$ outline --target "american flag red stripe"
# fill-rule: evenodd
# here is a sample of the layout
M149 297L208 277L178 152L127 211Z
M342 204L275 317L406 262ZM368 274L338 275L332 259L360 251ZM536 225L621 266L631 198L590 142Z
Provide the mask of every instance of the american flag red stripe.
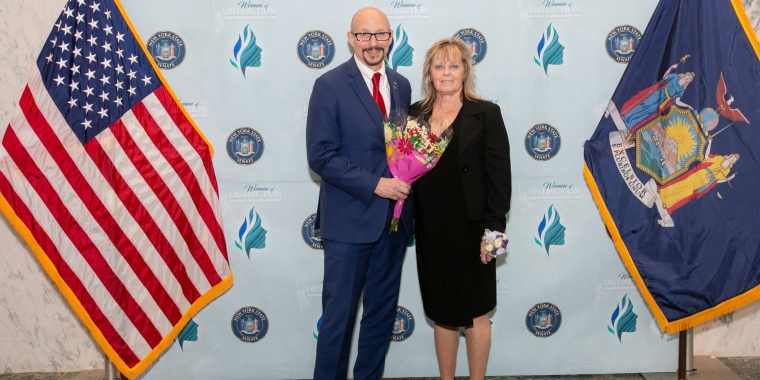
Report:
M172 193L172 189L164 181L149 159L138 146L139 143L134 140L127 130L127 128L122 121L117 121L110 129L117 141L137 169L142 173L147 186L157 195L159 201L170 214L186 244L189 252L195 259L204 276L212 283L218 283L221 279L207 255L206 249L194 231L192 224L184 212L181 205Z
M203 156L203 151L208 149L207 145L195 130L193 126L179 107L170 93L165 87L161 87L154 92L154 94L171 117L178 130L184 135L188 142L196 151L199 156ZM214 170L213 171L211 160L202 160L206 173L209 177L215 193L218 193L218 188ZM217 204L212 204L214 209L218 209Z
M135 247L102 202L97 194L84 176L79 170L36 105L27 87L24 92L19 105L27 120L37 120L29 126L34 130L40 141L60 168L61 172L79 198L91 201L82 203L91 213L94 221L98 223L111 241L115 250L125 259L146 289L154 289L150 294L172 324L178 322L181 317L181 313L153 273L149 268ZM77 224L61 224L69 228L77 228ZM79 231L75 230L68 233L72 235Z
M145 107L143 102L135 106L132 110L138 120L148 136L156 147L161 147L161 152L165 159L172 167L173 171L178 174L182 181L197 209L203 222L205 222L206 226L211 232L211 236L216 242L217 246L223 245L223 233L214 213L197 180L193 174L198 168L191 169L183 157L175 148L177 144L177 138L185 139L183 135L177 133L171 141L156 121ZM157 92L161 91L162 87L155 91ZM161 110L166 111L162 107ZM180 114L175 116L183 116Z
M36 221L34 216L24 202L16 194L8 179L0 170L0 192L13 208L15 213L35 237L36 242L41 246L48 258L56 268L60 276L77 298L87 313L92 319L98 330L112 345L113 349L119 354L130 367L138 363L139 359L105 316L80 279L61 256L52 240L40 224Z
M218 189L211 160L211 147L188 118L134 34L120 7L111 0L69 0L41 52L13 118L0 139L0 208L27 242L101 347L121 372L132 378L139 376L173 340L195 313L232 285L219 208Z
M3 145L9 156L19 168L24 168L23 172L30 187L38 194L45 194L46 209L55 220L58 226L71 242L75 248L90 267L126 317L133 323L143 337L151 346L156 345L161 341L161 335L155 327L149 321L145 312L138 304L127 289L121 279L116 275L96 244L74 215L83 213L84 210L70 210L71 204L65 204L62 197L73 198L71 191L60 189L61 184L67 179L61 178L55 183L60 187L56 189L35 161L41 161L45 166L46 171L50 171L52 164L58 164L55 156L43 156L36 160L29 153L27 149L28 144L23 144L13 129L9 128L4 136ZM31 118L27 119L33 121L38 125L44 123L44 117L39 113L33 113ZM21 107L26 108L30 102L28 88L22 97ZM29 135L30 129L26 128L20 132ZM42 139L33 141L42 145ZM92 219L91 228L96 221ZM98 243L103 243L104 237Z
M150 213L116 168L100 144L86 144L85 149L93 161L100 163L99 168L101 172L115 192L118 198L127 209L153 245L181 287L187 301L191 303L199 298L200 294L196 286L188 276L187 269L172 245L159 228Z

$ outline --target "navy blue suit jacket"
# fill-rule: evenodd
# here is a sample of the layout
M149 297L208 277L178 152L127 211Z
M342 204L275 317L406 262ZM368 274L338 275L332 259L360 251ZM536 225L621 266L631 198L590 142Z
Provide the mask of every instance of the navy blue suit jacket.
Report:
M346 243L361 244L378 241L386 224L391 222L386 218L389 208L396 202L376 195L374 191L381 177L392 177L387 165L383 127L383 115L373 98L353 56L348 61L324 74L315 81L309 104L306 132L307 155L310 168L322 178L316 224L323 238ZM411 98L411 88L408 80L386 66L386 70L391 96L391 115L407 111ZM413 201L411 196L406 200L402 213L402 222L408 236L412 235Z

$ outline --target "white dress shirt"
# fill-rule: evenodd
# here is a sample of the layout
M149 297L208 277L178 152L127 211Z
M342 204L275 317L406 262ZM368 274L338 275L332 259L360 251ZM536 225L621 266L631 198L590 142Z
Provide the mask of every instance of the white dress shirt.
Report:
M386 110L386 115L390 115L390 87L385 70L384 62L380 70L376 71L381 74L379 85L381 95L382 95ZM372 78L375 72L370 68L368 67L354 55L354 58L359 69L372 96L373 88Z

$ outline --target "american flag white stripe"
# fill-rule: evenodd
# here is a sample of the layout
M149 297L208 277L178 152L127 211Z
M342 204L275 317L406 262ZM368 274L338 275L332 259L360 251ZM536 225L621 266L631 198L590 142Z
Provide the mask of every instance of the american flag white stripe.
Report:
M187 140L185 136L181 133L171 117L166 111L154 93L145 98L142 102L148 111L194 174L194 178L187 178L187 182L195 180L203 192L207 201L211 206L214 217L212 221L221 226L221 215L219 209L219 200L203 164L203 161ZM193 214L186 214L192 220L200 222L194 229L202 242L206 242L210 249L209 255L220 277L229 272L229 264L221 253L221 249L217 245L215 240L210 235L209 227L199 215L197 208L193 207L189 210ZM170 186L183 190L181 194L177 194L177 197L190 196L185 186ZM199 229L203 234L203 240L198 233ZM144 133L144 129L138 129L138 133Z
M166 209L134 166L126 153L122 150L120 145L114 142L114 138L110 130L106 130L96 138L102 146L108 147L112 161L122 175L125 180L157 225L161 232L175 249L180 260L185 266L188 276L197 290L201 293L206 291L212 287L207 278L199 267L194 264L195 260L191 254L186 242ZM187 309L183 307L183 311Z
M10 125L2 132L0 152L0 209L24 238L110 359L130 378L137 377L158 357L195 313L232 284L220 216L218 193L208 144L186 115L134 32L119 4L111 0L69 0L36 61L37 67L22 96L19 109Z
M54 186L64 205L73 218L87 234L92 243L98 248L97 252L88 252L102 256L127 290L133 297L155 328L163 335L171 331L172 325L152 296L144 296L152 294L145 285L108 237L110 233L103 230L62 173L58 163L61 159L51 156L46 149L36 149L35 154L31 156L49 182ZM21 117L15 119L10 125L27 151L32 147L45 147L21 113ZM85 171L89 184L80 184L76 186L91 186L95 188L98 195L108 192L108 185L93 166L89 171ZM60 128L60 121L54 120L56 112L45 115L50 125L66 140L66 136L71 133L69 127ZM40 91L37 87L34 100L41 110L49 106L50 100L46 91ZM71 157L81 169L89 159L87 155L79 154ZM81 252L75 247L71 246L71 250L61 249L65 257L80 256ZM124 312L118 309L103 309L105 314ZM38 81L30 80L30 91L33 87ZM88 265L85 261L78 265ZM66 230L72 226L66 226Z
M219 201L217 192L209 178L209 174L206 170L203 160L194 147L193 142L188 141L187 137L181 130L167 110L158 98L154 92L152 95L143 99L143 103L166 136L182 157L191 168L196 181L204 192L204 196L211 206L217 223L221 224L221 213L219 207ZM186 122L186 120L178 109L176 115Z
M108 183L90 157L83 153L81 144L58 112L45 113L46 119L56 135L61 141L64 147L70 147L71 158L105 205L109 210L110 214L122 228L129 239L136 248L154 274L160 274L169 272L166 264L157 253L151 242L126 208L116 196ZM175 305L182 311L186 310L190 304L182 293L181 287L176 278L170 275L155 276L161 282L163 287L171 297ZM37 105L41 110L53 105L37 71L33 70L28 86ZM141 282L133 272L121 274L122 281L131 284L130 293L135 296L148 289L137 285ZM79 216L81 226L87 223L94 225L92 234L106 234L95 221L91 220L92 215L87 212ZM162 334L168 333L172 326L165 317L161 321L160 316L156 315L150 318ZM113 256L112 268L117 268L124 264L130 272L132 271L120 255L103 255L107 258ZM161 311L158 305L149 303L145 309L149 316ZM48 178L54 184L56 180L61 180L61 184L69 185L58 171L54 169L51 174L59 178ZM18 130L32 131L30 126L26 125L14 127ZM26 146L32 146L43 147L41 143L28 142ZM105 241L98 247L103 247L111 241ZM81 200L73 199L76 204L81 205ZM67 186L69 191L74 192L71 188ZM149 302L153 297L147 297Z
M129 110L121 119L135 147L140 150L152 165L165 184L171 189L173 197L178 201L184 215L193 233L205 250L205 252L195 252L210 260L219 249L213 239L209 238L211 235L198 209L191 204L192 196L187 190L182 181L171 168L173 167L164 157L159 149L146 133L145 128L135 116L133 112ZM214 266L214 271L219 275L225 271L223 267ZM146 99L154 96L150 94Z
M15 193L26 205L41 227L54 242L62 253L62 257L71 269L87 288L90 295L96 304L104 313L109 322L120 334L131 350L140 357L144 357L152 349L129 319L124 317L123 313L113 313L121 308L108 291L106 285L102 283L90 266L79 254L63 254L78 251L64 231L49 211L42 197L36 192L23 175L10 175L14 173L22 173L10 157L4 147L0 144L0 169L10 181ZM21 113L17 112L10 126L19 125L17 119L19 114L23 117ZM132 332L125 336L124 332Z

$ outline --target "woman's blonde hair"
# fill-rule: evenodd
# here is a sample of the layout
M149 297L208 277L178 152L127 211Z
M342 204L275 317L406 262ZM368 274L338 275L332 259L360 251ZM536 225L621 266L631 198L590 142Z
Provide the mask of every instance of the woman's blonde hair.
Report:
M426 53L423 68L423 75L422 84L423 98L421 101L421 111L427 113L431 113L437 97L437 95L430 72L435 58L442 57L445 62L453 62L460 61L464 69L463 80L462 95L463 99L472 100L481 98L475 93L474 72L474 66L472 62L470 48L461 40L453 37L440 40L434 43Z

